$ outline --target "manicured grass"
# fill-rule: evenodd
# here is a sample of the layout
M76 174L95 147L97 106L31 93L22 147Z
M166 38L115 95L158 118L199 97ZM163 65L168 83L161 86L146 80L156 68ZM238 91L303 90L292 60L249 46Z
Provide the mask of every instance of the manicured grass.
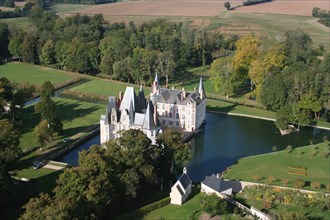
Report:
M227 113L232 113L243 114L258 117L263 117L273 119L277 118L275 112L268 111L251 107L241 105L237 105L232 103L210 99L207 99L207 110L210 111L220 112Z
M9 78L8 79L13 82L20 83L26 82L40 86L45 81L49 81L55 84L68 80L75 78L76 76L68 72L62 71L41 66L33 65L17 62L12 62L0 66L0 78L3 77Z
M230 179L242 180L256 182L253 176L257 175L262 178L262 179L257 182L265 183L266 177L273 176L278 180L273 184L286 186L281 183L282 178L290 180L288 186L294 187L294 180L300 179L311 182L318 182L324 185L328 185L330 180L330 161L329 157L324 157L325 152L330 148L328 144L324 143L319 143L321 144L307 146L294 149L294 151L290 153L285 150L283 151L272 153L256 156L248 157L241 159L236 164L232 166L224 176L225 178ZM290 166L307 168L307 175L288 174L288 168ZM304 189L311 189L307 185ZM312 154L317 151L315 156Z
M200 199L201 195L200 193L191 198L181 206L171 204L163 207L159 209L153 211L144 216L143 219L173 219L198 219L201 213L200 209ZM197 212L194 214L192 213Z
M87 5L73 4L55 4L51 6L51 10L57 13L67 13L74 12L74 11L88 7L92 6L91 5Z
M100 115L105 112L105 106L101 104L92 103L79 101L70 99L58 98L52 98L56 103L58 113L61 120L63 124L64 131L62 136L58 136L54 138L54 141L57 142L61 141L64 137L68 137L73 135L85 129L90 125L98 123ZM31 105L24 108L22 113L23 117L22 131L21 143L20 145L22 149L28 149L35 146L33 135L33 130L40 121L40 115L34 112L34 105Z
M111 96L115 96L118 97L120 91L125 92L126 86L134 86L136 93L139 91L140 87L139 85L130 84L121 82L103 79L95 78L97 77L92 77L93 80L72 88L69 90L101 95ZM150 87L143 86L144 92L146 97L150 94Z
M1 22L4 23L8 24L11 27L15 27L21 29L26 32L33 32L37 30L37 29L34 24L30 21L29 22L28 17L21 17L19 18L11 18L1 19Z

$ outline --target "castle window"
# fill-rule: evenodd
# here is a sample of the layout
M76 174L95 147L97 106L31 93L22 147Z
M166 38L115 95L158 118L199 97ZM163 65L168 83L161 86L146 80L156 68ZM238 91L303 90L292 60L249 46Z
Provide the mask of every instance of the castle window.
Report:
M165 104L162 104L162 108L165 109Z
M169 113L169 118L172 118L172 112Z
M179 113L176 113L176 118L179 119Z
M179 121L176 121L176 126L179 126Z
M169 125L172 125L174 123L171 121L169 121Z
M183 113L182 115L182 119L185 119L185 115Z

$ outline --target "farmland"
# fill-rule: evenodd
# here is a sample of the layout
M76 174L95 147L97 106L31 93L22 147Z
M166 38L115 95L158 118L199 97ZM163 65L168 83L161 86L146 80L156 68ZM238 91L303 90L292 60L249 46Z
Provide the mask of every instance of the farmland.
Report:
M330 44L328 39L330 32L328 28L318 23L316 18L310 17L313 7L329 10L328 2L320 0L314 1L297 1L291 0L287 1L277 0L267 3L250 6L238 7L243 1L230 2L234 10L227 11L224 6L224 1L203 1L199 0L181 1L164 0L160 1L155 0L153 1L142 1L122 2L84 7L75 7L57 11L66 15L78 13L83 14L90 15L102 13L106 20L113 22L125 22L134 21L137 25L159 18L164 18L173 22L182 22L196 28L204 27L212 32L219 32L228 36L233 34L244 35L253 34L259 36L265 36L271 39L278 40L282 38L285 31L294 30L298 28L308 33L312 38L316 48L322 43L326 48L330 48ZM55 7L62 8L64 5Z

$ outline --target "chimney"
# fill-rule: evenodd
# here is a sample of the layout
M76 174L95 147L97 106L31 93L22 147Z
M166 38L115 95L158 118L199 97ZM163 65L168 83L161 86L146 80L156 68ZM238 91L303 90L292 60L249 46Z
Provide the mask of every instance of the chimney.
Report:
M119 100L122 101L123 97L123 92L121 90L119 93Z
M181 101L183 101L184 100L186 96L186 92L184 88L182 88L182 92Z
M187 168L185 166L183 169L183 174L187 174Z

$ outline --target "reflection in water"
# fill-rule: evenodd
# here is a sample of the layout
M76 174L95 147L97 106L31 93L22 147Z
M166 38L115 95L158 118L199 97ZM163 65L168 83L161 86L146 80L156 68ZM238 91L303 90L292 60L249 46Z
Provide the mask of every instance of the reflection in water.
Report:
M256 119L223 115L221 114L207 113L206 124L196 138L191 139L192 153L192 159L188 166L188 173L193 181L200 181L206 176L215 173L222 172L240 158L248 156L271 152L273 146L276 146L278 150L284 149L289 145L296 147L307 145L312 141L317 144L322 141L324 137L330 138L330 131L327 131L314 128L307 128L303 129L299 132L284 136L281 136L279 130L275 127L274 122ZM87 149L93 144L100 144L100 136L98 135L87 141L56 160L76 165L78 164L78 152L83 149Z

